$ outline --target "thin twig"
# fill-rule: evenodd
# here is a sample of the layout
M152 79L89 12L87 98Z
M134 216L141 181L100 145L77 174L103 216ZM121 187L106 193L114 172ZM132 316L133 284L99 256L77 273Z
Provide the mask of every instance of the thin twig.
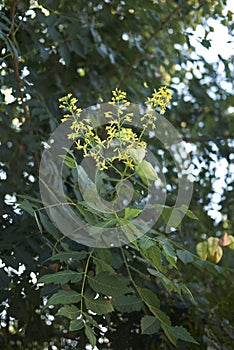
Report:
M155 38L161 31L165 26L180 9L182 5L182 1L166 18L162 21L160 25L155 31L148 39L143 46L144 51L145 50L153 38ZM118 89L120 89L123 84L124 84L131 72L134 66L139 60L140 59L142 54L140 53L139 53L130 64L123 78L119 84Z

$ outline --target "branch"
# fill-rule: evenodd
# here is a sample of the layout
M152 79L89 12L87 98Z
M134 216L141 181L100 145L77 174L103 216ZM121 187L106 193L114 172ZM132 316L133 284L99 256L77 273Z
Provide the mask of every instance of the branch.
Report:
M179 5L162 21L160 25L155 31L148 39L143 46L144 51L145 50L153 38L155 38L161 31L165 26L180 9L182 5L182 0ZM131 72L134 66L139 60L140 59L142 54L140 53L139 53L130 64L129 67L120 83L119 84L118 89L120 89L123 84L124 84Z
M17 85L20 99L22 103L23 103L24 99L24 96L21 81L19 70L19 63L18 58L15 52L13 50L12 52L14 67L14 69ZM13 0L10 12L11 25L10 32L11 38L14 45L15 43L15 9L16 11L17 0ZM28 122L30 122L30 118L27 106L26 106L23 104L23 107L25 120Z

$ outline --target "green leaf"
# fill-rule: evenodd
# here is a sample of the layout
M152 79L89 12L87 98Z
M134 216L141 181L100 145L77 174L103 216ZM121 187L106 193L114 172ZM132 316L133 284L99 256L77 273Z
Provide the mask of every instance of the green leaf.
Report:
M119 219L118 221L121 225L121 229L123 230L127 237L128 237L129 241L134 242L137 238L142 236L143 234L143 232L136 227L133 223L125 219Z
M85 304L87 308L88 309L95 313L96 313L99 315L103 315L111 312L114 311L113 307L110 301L111 300L106 299L102 297L99 297L95 299L95 294L88 292L86 292L84 296Z
M51 222L46 215L45 215L40 212L39 211L39 215L40 221L45 230L49 233L55 237L55 239L59 239L58 231L57 229Z
M50 305L56 305L61 304L63 305L75 303L79 302L81 299L81 295L75 291L73 290L67 290L69 291L62 290L51 296L48 300L46 305L47 307Z
M21 209L22 209L26 212L32 216L34 216L34 210L30 202L26 199L19 205Z
M93 347L96 345L96 339L95 334L91 327L89 327L86 323L85 325L85 333L90 343Z
M155 307L151 306L150 307L151 312L156 316L156 317L160 322L163 325L170 326L171 324L170 318L162 311L159 309Z
M126 219L130 219L134 218L139 215L142 211L141 209L133 208L127 208L129 207L125 208L125 214L124 218Z
M83 319L74 319L72 320L71 320L69 328L70 331L77 331L82 329L85 325L85 324Z
M155 244L150 237L149 237L145 235L141 237L138 240L138 246L139 246L141 250L146 251L149 247L154 246L155 246Z
M158 308L160 306L160 302L156 294L156 293L149 289L143 288L139 288L138 286L137 290L143 301L150 307L154 307Z
M35 197L33 197L29 195L25 195L19 194L17 192L16 196L20 198L28 200L30 203L30 201L38 203L43 204L43 201Z
M185 264L190 263L194 261L194 257L189 251L183 250L177 250L177 255L180 260Z
M128 293L130 291L128 287L127 286L128 280L127 280L122 277L118 275L113 275L108 272L102 272L100 273L94 277L90 275L88 275L89 286L90 285L92 289L98 293L102 293L106 295L114 296L118 296L122 294Z
M156 317L148 315L145 315L141 320L141 333L144 334L151 335L149 334L154 334L158 332L160 327L160 323Z
M192 219L197 220L199 220L195 214L190 210L189 210L187 204L186 206L185 204L180 207L164 207L164 209L162 213L162 216L166 224L170 227L172 227L177 228L180 224L184 216L185 215L186 215Z
M184 204L182 205L180 205L182 206L177 209L181 211L182 211L182 212L192 219L197 220L199 221L198 217L189 209L188 210L188 206Z
M58 316L63 316L68 318L69 319L73 320L80 316L80 310L74 305L66 305L62 307L61 307L56 314Z
M172 227L176 228L180 225L183 215L183 213L177 208L164 208L163 213L162 211L162 216L165 222L168 226L168 227Z
M82 260L87 257L88 252L84 251L73 251L69 252L64 252L56 254L52 256L48 259L46 261L50 260L53 261L57 260L61 261L65 261L65 262L71 259L74 260Z
M128 313L136 311L140 311L142 309L143 305L142 301L137 297L134 295L121 295L113 298L112 302L114 307L119 311L124 313Z
M142 180L144 183L148 185L149 181L149 180L156 181L158 178L157 174L155 170L152 165L148 161L144 160L140 163L140 164L135 167L136 172Z
M152 246L148 248L145 253L148 259L149 258L152 262L154 267L160 271L162 267L161 255L161 251L160 250L157 246Z
M176 346L177 344L177 338L171 333L169 329L170 327L170 325L162 324L161 325L161 326L165 334L171 342L172 344Z
M148 270L150 274L154 276L159 278L160 280L164 282L164 286L165 284L167 289L167 285L170 285L171 284L171 280L169 279L164 275L162 273L151 268L146 269ZM170 289L171 291L171 288Z
M71 281L71 283L76 283L82 280L82 273L79 273L75 271L69 270L65 270L52 274L50 274L42 276L38 281L38 283L42 283L49 284L47 283L61 284L65 284Z
M172 336L178 339L188 342L193 343L199 345L199 344L191 335L184 327L180 326L172 327L168 327L169 332L173 335Z
M96 274L100 274L98 273L103 272L105 271L110 273L111 274L116 274L116 272L112 267L111 265L104 261L95 257L94 256L93 260L96 267Z
M177 257L174 249L172 245L166 238L162 237L158 237L157 239L159 242L163 250L164 255L167 260L171 265L177 269L176 263L177 261Z
M146 152L145 148L139 148L133 149L135 148L129 148L127 151L127 152L133 160L135 164L139 164L142 163L143 160L145 156Z
M60 155L58 156L64 159L64 161L65 165L72 169L76 169L77 168L77 164L75 159L72 157L67 156L69 155Z

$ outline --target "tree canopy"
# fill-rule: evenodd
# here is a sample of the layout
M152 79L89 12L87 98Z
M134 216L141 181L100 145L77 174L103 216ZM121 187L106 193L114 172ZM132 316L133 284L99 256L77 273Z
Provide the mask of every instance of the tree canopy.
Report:
M215 23L222 25L231 38L234 30L234 17L226 1L210 0L107 0L103 1L3 0L0 6L0 72L1 82L0 105L0 280L0 347L6 349L83 349L89 344L100 349L214 349L233 350L234 334L233 242L226 246L225 240L233 234L234 203L233 198L233 139L234 133L233 56L221 52L212 58L211 37L216 31ZM108 249L88 247L63 235L48 217L41 201L39 186L39 169L42 153L52 132L60 124L63 112L59 107L59 99L70 93L77 98L81 109L110 101L115 88L125 91L130 102L140 104L162 86L166 86L172 92L172 99L165 117L176 129L186 143L191 161L193 193L189 209L180 207L185 216L179 226L169 232L166 228L171 211L175 204L178 188L178 175L174 159L156 137L146 136L144 140L161 165L161 172L165 174L167 192L166 205L151 232L133 244ZM196 250L197 244L211 242L222 246L223 255L220 261L200 260ZM72 170L67 169L65 187L68 194L74 198L78 195L73 185ZM48 163L48 178L53 170Z

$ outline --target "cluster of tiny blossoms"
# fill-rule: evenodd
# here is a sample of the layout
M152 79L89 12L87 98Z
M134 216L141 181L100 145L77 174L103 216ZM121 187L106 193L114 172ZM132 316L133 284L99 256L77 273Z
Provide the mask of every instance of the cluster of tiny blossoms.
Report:
M155 111L159 110L160 114L164 114L166 110L166 108L170 101L172 97L172 93L168 90L166 86L163 86L158 89L158 91L154 89L152 96L147 98L146 102L145 102L148 107L148 112L143 115L143 117L141 117L141 121L144 122L143 127L143 134L145 130L147 128L151 128L152 130L156 128L156 122L157 118L155 112Z
M67 111L61 120L64 122L71 119L71 127L72 133L68 134L68 138L75 140L77 149L83 151L84 157L91 157L95 160L97 165L103 170L113 167L113 161L123 162L127 168L134 170L135 166L132 154L138 150L145 150L147 146L145 142L141 140L145 130L149 127L155 129L156 116L154 111L159 108L161 113L164 113L167 105L171 98L171 92L165 87L161 87L158 91L154 90L152 97L147 99L146 103L148 106L149 112L145 114L141 119L144 123L140 136L133 132L132 128L125 125L132 122L132 113L126 113L120 106L128 107L130 103L126 98L126 93L117 89L112 92L112 100L108 103L116 106L114 113L112 110L105 112L105 116L109 123L105 127L105 139L101 139L94 127L93 128L91 119L81 117L82 110L77 107L78 100L70 94L59 99L60 104L59 107Z

